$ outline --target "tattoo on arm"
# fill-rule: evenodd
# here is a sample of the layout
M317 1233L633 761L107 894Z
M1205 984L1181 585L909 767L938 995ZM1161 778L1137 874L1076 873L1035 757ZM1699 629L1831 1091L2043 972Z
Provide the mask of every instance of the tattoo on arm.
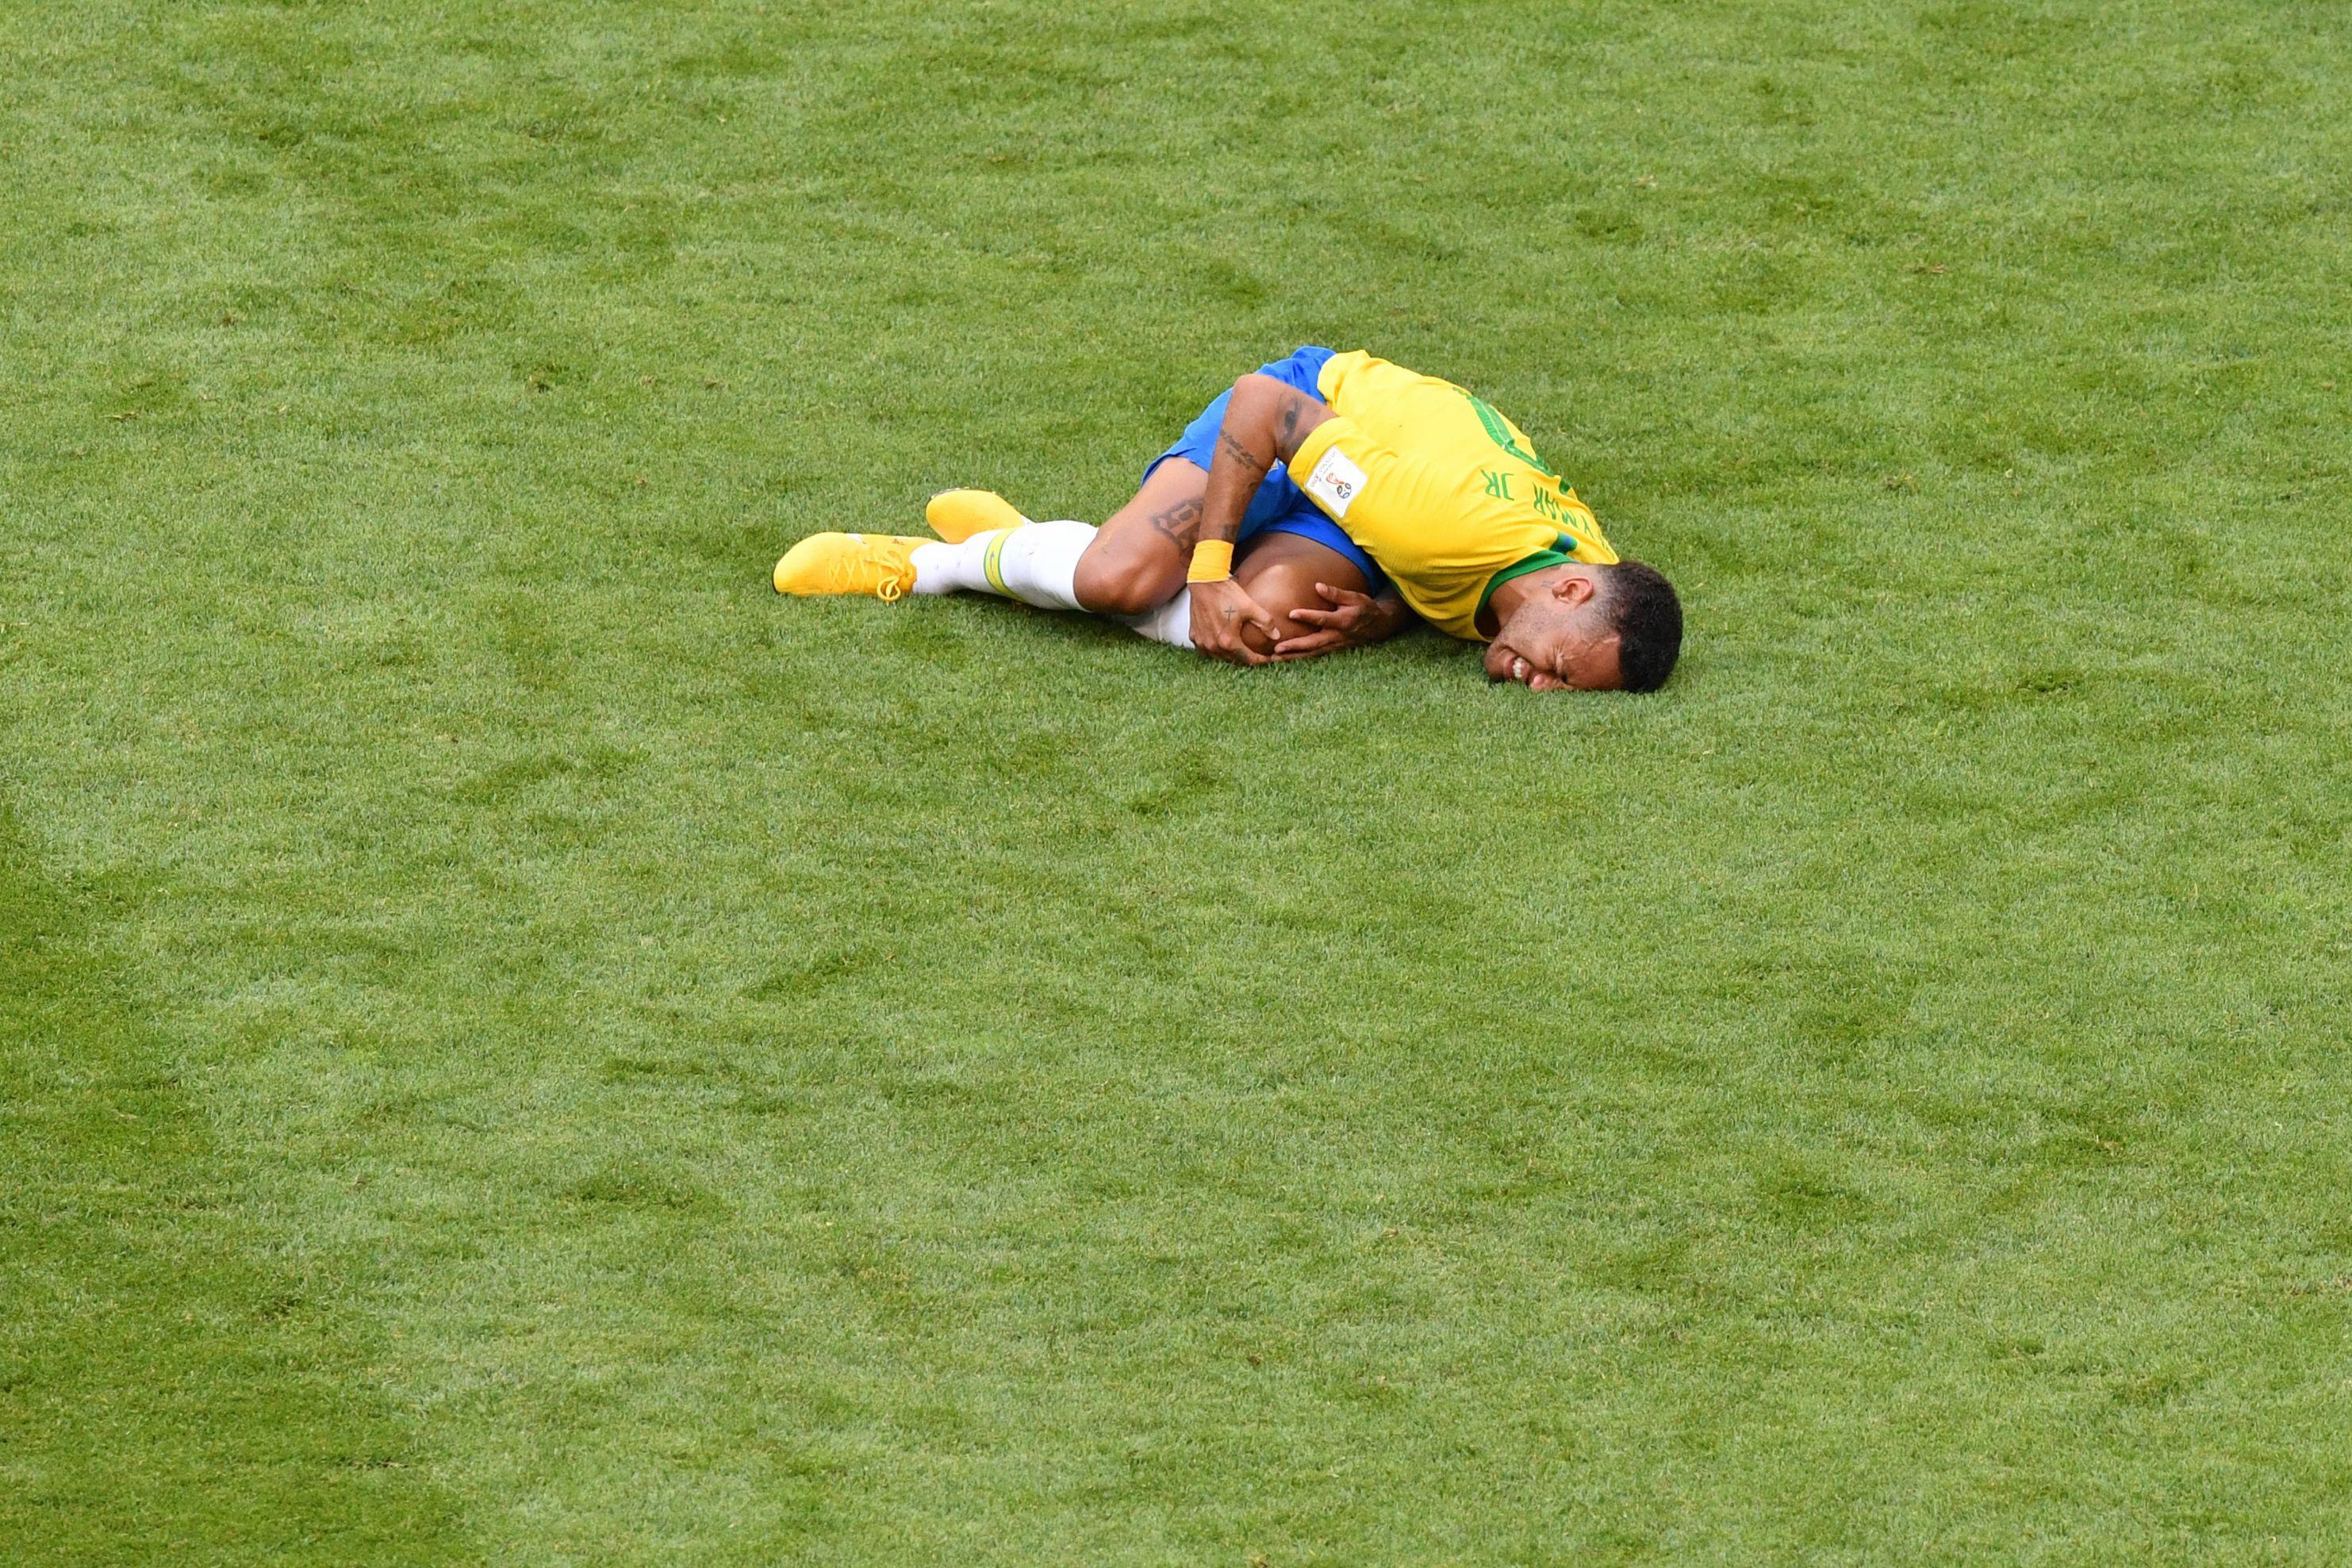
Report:
M1264 472L1267 465L1252 453L1247 446L1229 433L1220 430L1219 444L1222 450L1247 469L1254 472Z
M1297 427L1304 411L1304 399L1294 392L1286 402L1278 424L1276 454L1296 453Z
M1181 549L1189 550L1196 542L1202 502L1195 497L1180 501L1151 516L1149 519L1152 528L1168 538Z

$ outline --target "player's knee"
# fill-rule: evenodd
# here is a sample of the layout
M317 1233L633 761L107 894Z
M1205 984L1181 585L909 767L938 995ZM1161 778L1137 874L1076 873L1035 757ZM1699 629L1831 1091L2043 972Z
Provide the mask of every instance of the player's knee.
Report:
M1078 562L1072 585L1080 602L1092 612L1118 615L1142 614L1159 607L1173 595L1174 588L1162 580L1163 574L1115 559L1097 559L1091 551Z
M1273 618L1280 631L1278 636L1269 636L1253 623L1243 628L1244 643L1256 653L1270 654L1279 641L1304 634L1314 628L1290 619L1293 610L1326 607L1314 591L1311 573L1283 569L1245 575L1243 586Z
M1244 643L1251 650L1261 654L1272 655L1281 638L1268 635L1255 624L1243 626L1241 634ZM1298 635L1298 631L1287 616L1287 608L1267 605L1267 609L1275 615L1278 625L1283 628L1282 637Z

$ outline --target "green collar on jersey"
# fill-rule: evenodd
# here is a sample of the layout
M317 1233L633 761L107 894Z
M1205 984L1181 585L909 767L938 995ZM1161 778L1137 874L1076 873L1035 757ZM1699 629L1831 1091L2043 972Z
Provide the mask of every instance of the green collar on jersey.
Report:
M1569 563L1573 560L1577 541L1563 534L1557 536L1555 548L1537 551L1497 571L1490 578L1480 597L1475 615L1483 616L1495 591L1503 584L1517 578L1551 567Z

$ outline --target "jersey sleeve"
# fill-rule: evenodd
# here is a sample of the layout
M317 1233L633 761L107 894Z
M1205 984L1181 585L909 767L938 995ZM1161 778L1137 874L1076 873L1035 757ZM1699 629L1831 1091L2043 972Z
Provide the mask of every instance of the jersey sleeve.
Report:
M1372 440L1351 417L1335 414L1311 432L1288 462L1287 470L1294 483L1335 523L1379 559L1383 547L1397 549L1409 545L1408 530L1440 509L1450 485L1428 465Z

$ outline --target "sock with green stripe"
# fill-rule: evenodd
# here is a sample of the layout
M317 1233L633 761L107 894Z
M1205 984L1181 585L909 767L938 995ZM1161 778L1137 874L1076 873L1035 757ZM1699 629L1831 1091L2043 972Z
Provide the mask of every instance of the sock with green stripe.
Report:
M962 591L994 593L1044 608L1082 611L1073 587L1078 560L1097 532L1094 526L1071 520L1024 523L1019 528L977 534L960 544L939 543L918 546L911 555L917 577L912 591L919 594L940 594Z

